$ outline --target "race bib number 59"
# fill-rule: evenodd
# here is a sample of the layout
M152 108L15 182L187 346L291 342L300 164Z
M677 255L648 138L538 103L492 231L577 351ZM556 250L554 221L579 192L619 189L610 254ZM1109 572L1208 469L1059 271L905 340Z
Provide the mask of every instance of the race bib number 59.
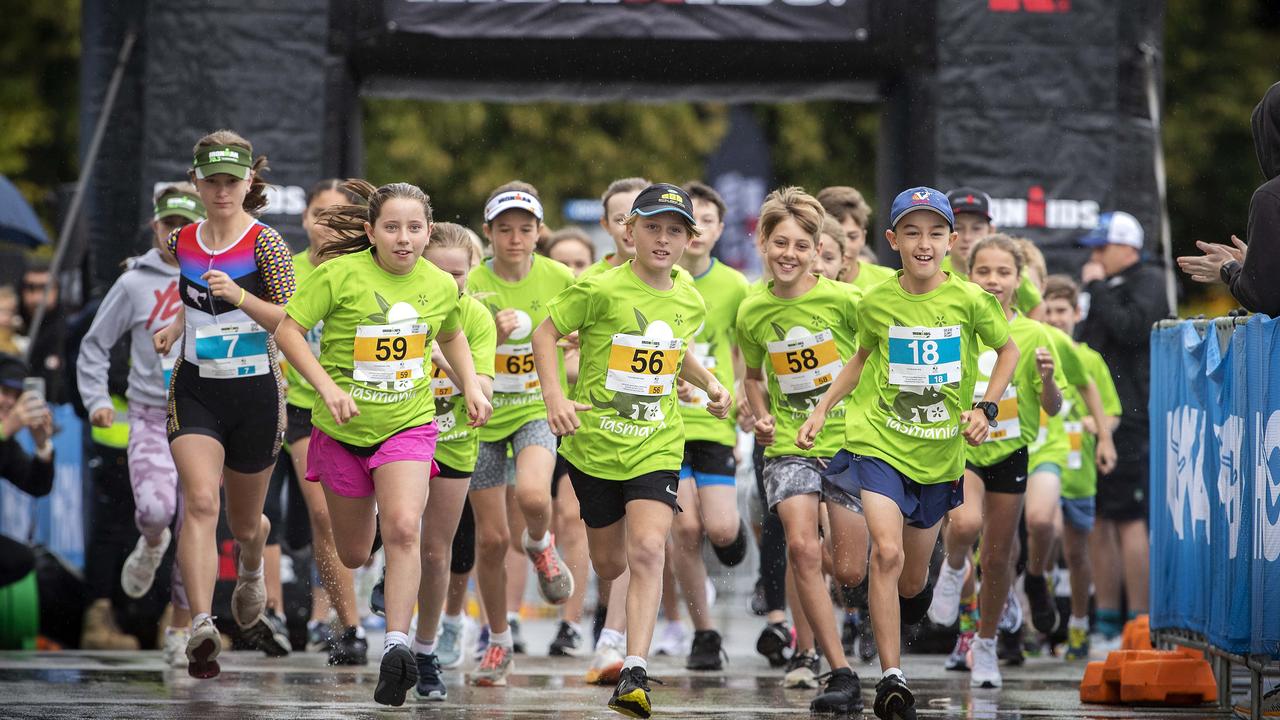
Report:
M397 323L395 324L358 326L354 344L354 380L362 382L414 381L425 377L424 360L428 334L428 325L419 323Z
M607 389L626 394L648 396L664 396L672 393L683 347L683 341L679 339L662 340L624 334L615 334L612 338L605 385Z

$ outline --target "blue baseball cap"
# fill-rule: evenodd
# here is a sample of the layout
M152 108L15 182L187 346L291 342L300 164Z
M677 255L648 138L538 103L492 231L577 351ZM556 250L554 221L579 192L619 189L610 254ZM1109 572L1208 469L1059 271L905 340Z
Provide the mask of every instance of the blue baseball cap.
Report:
M1094 248L1112 244L1129 246L1142 251L1144 244L1144 231L1139 221L1129 213L1121 211L1102 213L1098 219L1096 227L1077 242L1080 246Z
M890 227L895 227L904 215L916 210L929 210L942 216L947 222L949 227L954 229L955 221L952 209L946 195L937 189L924 186L920 186L903 191L896 196L891 206L890 219Z

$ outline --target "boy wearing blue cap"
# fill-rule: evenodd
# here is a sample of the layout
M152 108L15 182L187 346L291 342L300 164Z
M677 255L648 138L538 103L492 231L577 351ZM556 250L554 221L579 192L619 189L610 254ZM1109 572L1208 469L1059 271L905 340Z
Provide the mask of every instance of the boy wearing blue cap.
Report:
M942 192L923 186L901 192L893 201L887 240L900 255L903 267L894 280L867 291L857 309L858 350L827 390L798 434L796 446L809 448L824 425L827 412L847 396L845 447L833 459L823 481L860 498L872 542L869 602L884 677L878 683L873 712L879 719L915 719L914 698L900 669L901 623L913 624L923 618L932 598L926 585L929 562L943 515L963 501L964 442L976 446L985 441L1019 357L998 301L979 287L940 269L943 257L957 240L951 207ZM997 359L981 401L970 406L976 381L979 343L996 350Z

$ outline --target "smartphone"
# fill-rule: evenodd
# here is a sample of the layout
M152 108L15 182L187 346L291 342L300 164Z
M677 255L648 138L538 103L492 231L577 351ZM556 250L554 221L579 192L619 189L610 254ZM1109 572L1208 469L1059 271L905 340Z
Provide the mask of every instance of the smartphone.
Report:
M23 381L23 394L30 393L38 396L42 403L46 401L46 385L44 377L26 377Z

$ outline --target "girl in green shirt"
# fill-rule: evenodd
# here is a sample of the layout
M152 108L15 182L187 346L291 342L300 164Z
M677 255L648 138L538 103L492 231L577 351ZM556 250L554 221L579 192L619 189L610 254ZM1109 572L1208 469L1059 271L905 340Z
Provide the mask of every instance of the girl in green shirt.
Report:
M326 245L323 255L335 256L316 269L290 301L277 333L278 344L290 362L316 390L307 480L322 482L339 557L348 568L362 567L369 559L376 530L380 525L386 559L385 604L387 631L374 701L398 707L418 678L407 635L421 575L420 533L437 437L428 349L435 340L462 383L471 425L483 425L493 411L476 374L459 318L457 286L452 277L421 259L431 228L431 210L425 192L401 182L376 188L362 181L350 181L343 186L368 202L324 210L319 220L340 238ZM325 328L318 360L311 352L305 333L323 320Z

